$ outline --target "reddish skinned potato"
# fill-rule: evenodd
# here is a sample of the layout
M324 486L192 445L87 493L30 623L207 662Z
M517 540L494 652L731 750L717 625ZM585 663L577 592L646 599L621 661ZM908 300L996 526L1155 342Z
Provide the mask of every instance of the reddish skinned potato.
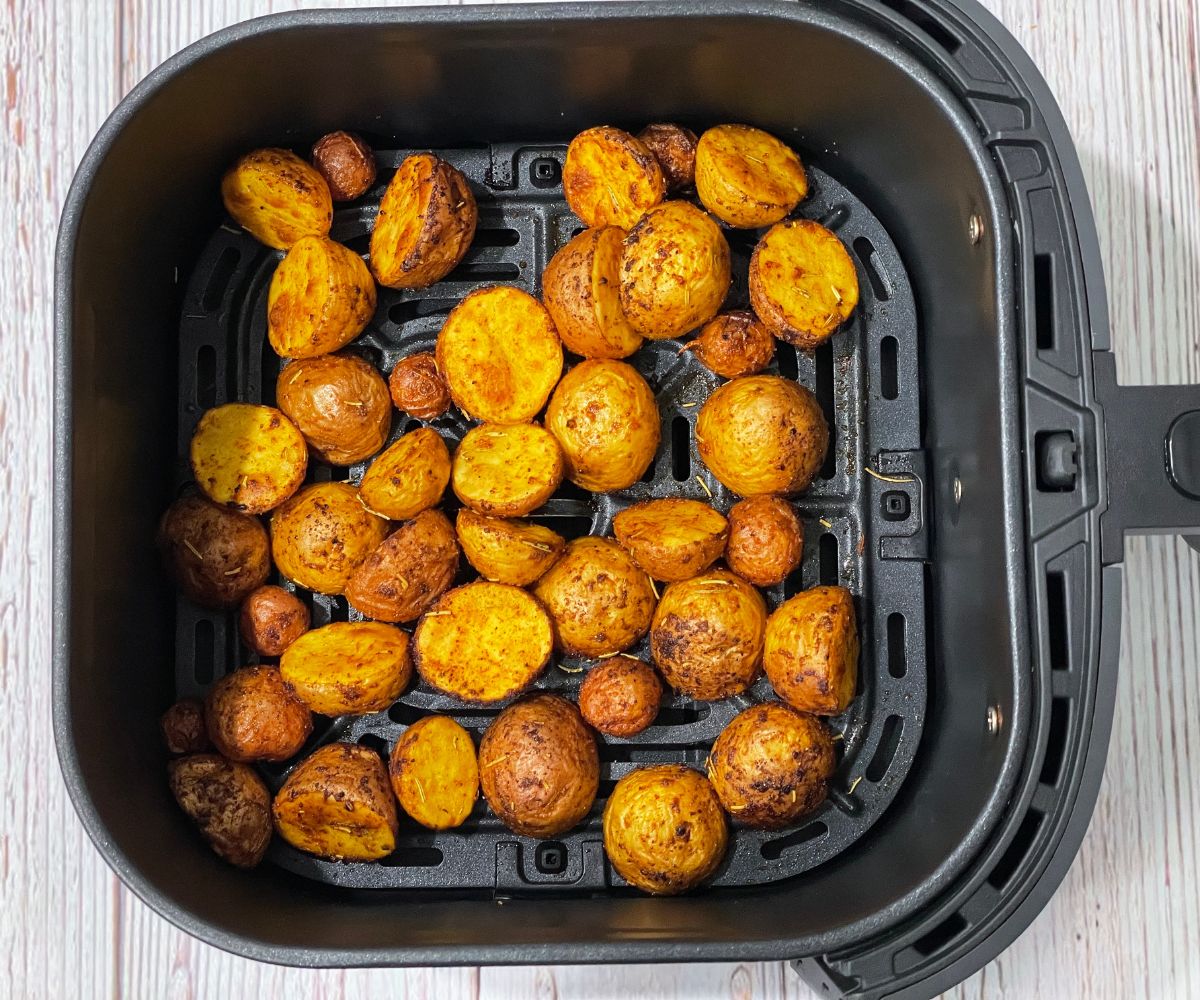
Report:
M277 657L297 638L309 629L310 613L305 604L294 594L274 585L264 585L251 592L242 603L239 619L239 630L244 645L261 656Z
M587 673L579 693L579 707L584 718L592 727L609 736L627 738L643 731L653 724L661 704L663 688L654 671L641 660L622 655L601 662Z
M281 762L297 754L312 731L311 713L297 698L276 667L246 666L222 677L209 691L205 703L205 719L208 732L217 750L228 759L240 762L264 761Z
M624 131L610 126L598 126L581 132L569 144L563 169L563 192L569 207L589 228L617 225L626 230L634 225L645 211L662 201L666 186L660 165L648 148L638 139Z
M271 838L271 798L266 786L256 772L247 765L228 761L216 754L198 753L168 761L168 784L179 806L197 827L214 852L224 860L240 868L253 868L263 859Z
M680 125L669 123L657 123L646 126L636 137L644 143L658 162L663 172L668 191L672 192L691 186L695 180L695 159L698 140L694 132Z
M313 146L311 154L313 165L326 181L334 201L349 201L361 197L374 184L376 177L376 162L370 146L359 136L353 133L339 130L325 135Z
M844 711L853 699L856 685L860 647L852 596L845 588L838 586L819 586L801 592L779 606L767 622L763 659L764 670L778 696L794 708L820 715L837 715Z
M277 380L276 395L279 407L301 431L311 453L326 463L341 466L354 465L375 454L383 447L391 428L391 402L386 383L373 365L355 354L332 354L292 362L283 368Z
M172 705L160 719L160 726L167 752L174 755L202 752L209 749L211 745L205 725L203 703L197 698L184 698Z
M395 365L389 377L389 388L395 407L411 417L422 420L432 420L444 414L452 404L449 391L437 368L436 360L432 352L421 352L402 359Z
M431 608L452 583L459 565L459 549L453 528L441 510L426 510L404 524L383 541L356 569L347 584L345 594L351 605L373 619L386 622L410 622Z
M745 499L734 505L729 514L729 534L725 554L729 568L744 579L760 587L769 587L781 582L800 565L803 554L803 527L792 506L779 497L760 496Z
M690 342L689 348L700 362L717 374L730 379L760 373L769 366L775 355L775 339L767 329L750 311L735 311L719 315L705 325L696 339Z
M264 583L270 571L270 555L266 531L258 520L196 496L186 496L172 503L161 519L158 532L158 546L164 565L185 597L204 607L221 608L234 606L249 593Z

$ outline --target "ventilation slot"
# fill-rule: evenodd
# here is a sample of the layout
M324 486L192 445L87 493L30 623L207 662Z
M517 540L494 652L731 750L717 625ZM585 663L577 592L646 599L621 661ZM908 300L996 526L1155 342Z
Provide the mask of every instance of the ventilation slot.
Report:
M535 513L529 517L533 521L551 529L569 540L585 536L590 534L593 521L591 515L575 514Z
M776 353L779 373L782 377L792 380L796 380L798 376L798 362L796 350L793 345L780 341L776 345Z
M372 733L368 733L359 737L357 741L359 745L364 746L375 751L386 761L389 750L389 745L384 739L377 735Z
M1068 635L1068 612L1065 574L1059 571L1048 571L1046 575L1047 617L1047 629L1050 663L1053 670L1068 670L1070 666Z
M831 342L827 342L815 351L815 395L825 416L829 429L829 442L824 462L819 474L822 479L829 480L836 474L836 455L838 446L834 396L834 371L833 348Z
M652 725L663 727L688 725L704 720L710 713L710 706L701 705L693 707L665 707L660 709Z
M428 710L411 706L399 702L392 705L388 710L388 716L393 722L407 726L411 725L429 714ZM485 719L489 720L499 714L497 709L457 707L451 712L442 712L456 719Z
M881 0L885 5L898 13L924 32L935 42L952 55L962 47L962 42L949 32L943 24L911 0Z
M240 259L240 252L235 248L230 246L223 249L213 267L201 298L201 308L206 313L213 313L220 307Z
M691 479L690 426L688 420L682 416L677 416L672 419L671 430L672 471L674 479L678 482L683 482Z
M1053 786L1057 784L1065 755L1070 714L1069 700L1060 697L1052 699L1049 729L1044 760L1039 779L1042 784Z
M489 282L512 281L517 280L520 275L520 268L515 263L503 262L470 262L461 264L456 268L443 280L447 282Z
M1043 821L1043 815L1036 810L1030 809L1021 823L1012 842L988 877L988 882L996 889L1003 890L1018 868L1032 847Z
M825 835L829 829L823 822L814 822L787 836L768 841L761 845L760 852L763 858L767 860L777 860L786 850L815 840Z
M888 670L891 676L898 679L903 678L907 672L906 651L905 647L906 639L906 621L902 613L894 612L888 616L886 625Z
M509 228L497 228L495 229L477 230L471 244L473 248L488 247L509 247L517 245L520 240L520 233L516 230Z
M1036 344L1039 351L1053 351L1055 347L1055 332L1053 258L1048 254L1036 254L1034 261L1034 297Z
M410 419L406 424L402 433L407 434L419 429L423 426L422 422L416 419Z
M838 539L832 534L826 533L821 536L819 544L819 581L821 585L831 586L839 583L838 557Z
M959 914L955 913L912 944L914 949L922 956L929 956L939 951L967 928L967 921Z
M207 685L212 682L214 674L214 656L215 648L213 623L207 619L200 619L195 623L194 638L194 678L199 685Z
M804 589L803 582L802 567L798 567L786 577L784 584L784 600L788 599Z
M216 400L216 352L214 347L210 345L202 345L197 352L197 386L196 393L198 406L204 409L214 407Z
M399 302L391 306L388 311L388 317L391 322L399 325L429 316L448 314L457 303L455 299L417 298Z
M865 270L875 298L881 303L890 300L890 290L882 274L877 268L875 261L875 248L871 241L865 236L858 236L853 242L853 247Z
M898 342L895 337L887 336L880 341L880 391L883 398L889 400L896 400L899 395L899 375L897 366L898 358Z
M892 715L885 722L879 744L865 772L866 778L873 783L879 782L884 776L893 759L898 748L903 729L903 721L900 716Z
M603 779L598 782L597 800L604 800L610 797L617 783L618 779Z
M443 852L439 849L434 847L406 847L397 850L387 857L380 860L380 864L385 867L435 867L441 864L444 858Z

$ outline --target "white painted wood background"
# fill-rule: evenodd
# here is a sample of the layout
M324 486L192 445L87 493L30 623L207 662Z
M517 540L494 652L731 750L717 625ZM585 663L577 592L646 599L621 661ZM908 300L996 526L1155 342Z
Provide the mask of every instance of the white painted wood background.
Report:
M82 832L59 779L50 730L51 259L59 211L76 163L100 123L124 93L158 63L196 38L238 20L296 4L266 0L45 0L6 0L0 25L3 58L0 186L0 465L7 487L0 517L0 997L406 998L809 997L808 991L780 964L366 971L289 971L225 955L178 932L120 887ZM954 998L1197 998L1200 989L1200 559L1173 539L1133 541L1128 548L1121 679L1108 771L1090 832L1062 888L1043 914L1008 952L951 994ZM984 0L1030 51L1056 93L1077 141L1097 215L1107 269L1114 336L1123 381L1200 383L1200 0Z

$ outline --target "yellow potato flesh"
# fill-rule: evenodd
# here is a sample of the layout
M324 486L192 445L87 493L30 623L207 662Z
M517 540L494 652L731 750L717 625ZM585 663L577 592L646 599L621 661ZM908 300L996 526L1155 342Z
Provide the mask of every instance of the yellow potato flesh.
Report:
M426 716L409 727L397 741L390 756L389 769L393 789L402 808L417 822L430 829L443 830L460 826L469 816L479 795L479 772L475 748L469 733L453 720L443 716Z
M563 169L564 195L572 211L590 227L614 225L627 229L634 225L646 210L660 202L665 194L665 180L660 166L645 144L628 133L609 126L599 126L585 131L576 136L569 145Z
M485 425L470 430L460 444L454 456L451 476L455 493L464 504L480 513L499 516L522 516L544 504L561 482L564 470L563 454L552 434L536 424Z
M745 125L721 125L708 130L700 137L696 153L696 190L706 209L730 225L741 228L759 228L782 220L807 194L808 187L806 174L799 158L793 150L766 132Z
M406 520L439 503L450 478L451 460L445 441L437 431L429 427L421 427L404 435L377 456L365 473L359 488L359 494L364 505L375 514L394 520Z
M284 502L300 487L307 469L307 446L298 428L279 410L271 407L245 403L230 403L207 411L200 420L191 440L190 456L193 473L200 488L214 501L251 514L264 513Z
M408 634L393 626L377 622L337 622L305 633L285 650L280 662L280 674L310 710L329 716L370 713L389 707L403 691L412 675Z

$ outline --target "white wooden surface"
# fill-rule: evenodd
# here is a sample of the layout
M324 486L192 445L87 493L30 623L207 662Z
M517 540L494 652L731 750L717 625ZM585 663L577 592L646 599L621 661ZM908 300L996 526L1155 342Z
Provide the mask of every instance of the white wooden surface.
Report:
M123 0L119 2L7 0L0 15L3 120L0 201L0 463L8 487L0 516L0 997L116 996L241 998L511 997L800 998L810 994L782 965L757 963L687 966L314 972L278 969L225 955L174 930L119 886L83 834L60 783L49 730L51 263L58 213L74 168L96 128L125 91L158 63L193 39L233 21L294 5L293 0ZM1091 831L1061 891L1034 925L1006 954L951 994L956 997L1200 998L1200 560L1173 539L1134 541L1128 550L1122 671L1109 767ZM1095 206L1106 260L1114 335L1124 381L1200 383L1200 0L985 0L1033 54L1058 96L1078 144Z

